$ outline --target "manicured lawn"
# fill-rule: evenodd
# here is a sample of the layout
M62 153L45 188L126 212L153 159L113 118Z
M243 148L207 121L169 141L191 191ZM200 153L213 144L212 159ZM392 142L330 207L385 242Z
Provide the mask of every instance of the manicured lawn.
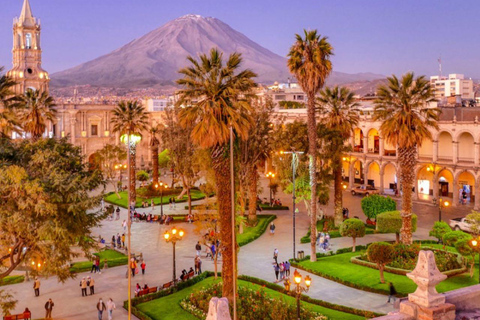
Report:
M258 224L254 227L243 227L243 233L237 235L237 242L239 246L243 246L255 240L261 236L269 226L270 222L277 218L275 215L258 215Z
M119 192L121 199L114 193L109 194L104 197L105 201L112 204L116 206L120 206L127 209L128 194L125 190L121 192ZM168 195L163 195L163 204L168 204L171 197L175 197L176 204L177 203L185 202L189 199L186 194L180 199L176 198L181 192L181 189L178 189L178 192ZM192 201L197 200L204 199L205 195L201 191L194 189L191 190ZM149 205L152 198L144 198L137 196L136 203L136 207L142 207L142 201L147 201ZM155 206L160 205L161 197L155 197L153 198Z
M406 276L384 272L386 284L380 284L379 271L374 269L354 264L349 261L351 257L360 255L363 252L347 253L324 257L319 258L317 262L311 262L307 260L300 262L300 266L306 270L329 279L364 290L388 294L388 282L392 282L400 295L404 296L415 291L416 287L415 283ZM437 286L437 292L445 292L473 285L478 284L478 258L476 258L475 274L471 279L468 272L463 274L448 278ZM436 248L442 248L442 246L429 244L428 246ZM453 247L448 249L452 251L456 251Z
M107 259L108 267L113 267L122 265L126 265L128 261L127 256L115 250L108 249L95 254L100 257L100 268L103 268L105 259ZM83 261L74 263L70 269L71 272L77 273L81 272L90 271L92 267L92 261Z
M215 281L213 277L210 277L192 286L168 296L137 305L137 308L155 320L197 320L197 318L182 309L179 304L181 300L188 296L192 292L207 286ZM359 316L330 309L313 304L307 303L302 301L303 306L312 310L323 314L332 320L360 320L365 318ZM268 288L263 288L259 285L241 280L238 281L239 286L249 287L251 288L258 289L262 288L270 296L277 299L283 299L288 303L294 304L296 299Z

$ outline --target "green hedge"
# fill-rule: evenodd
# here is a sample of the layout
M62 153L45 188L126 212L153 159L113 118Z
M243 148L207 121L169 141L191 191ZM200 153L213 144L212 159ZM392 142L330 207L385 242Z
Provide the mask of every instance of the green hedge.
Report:
M257 239L264 233L271 222L276 219L276 215L257 215L258 221L257 226L251 228L245 227L243 234L237 234L237 242L239 246L243 246Z
M21 275L16 275L12 276L7 276L0 280L0 286L3 286L8 285L21 283L25 281L25 276Z
M394 233L399 234L402 226L402 219L400 211L387 211L389 212L383 212L377 216L376 231L383 233ZM417 228L417 215L412 213L412 232L415 232Z
M105 259L107 259L107 264L109 268L128 264L128 259L126 255L115 250L109 249L93 254L100 257L100 268L103 269ZM93 261L82 261L71 264L73 265L70 268L70 272L74 273L78 273L87 271L91 271Z

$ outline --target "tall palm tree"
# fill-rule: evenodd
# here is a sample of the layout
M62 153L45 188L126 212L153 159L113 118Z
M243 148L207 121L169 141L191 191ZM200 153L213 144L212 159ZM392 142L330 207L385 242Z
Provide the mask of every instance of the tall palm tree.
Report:
M18 102L18 97L14 94L13 87L16 84L14 80L8 77L5 73L4 75L0 77L0 137L8 137L13 132L20 132L19 128L20 124L17 119L15 112L16 102ZM0 67L0 74L3 70L3 67Z
M355 102L354 93L345 87L337 87L331 88L327 87L320 92L320 96L317 100L322 117L322 121L328 129L333 130L339 133L342 138L337 141L342 144L337 146L337 150L343 149L345 142L349 139L352 134L354 129L358 124L359 120L358 109L359 103ZM342 168L342 152L335 153L337 159L332 160L334 180L334 197L335 225L338 226L343 222L343 213Z
M47 121L55 122L56 111L53 97L49 96L48 92L36 90L28 88L23 96L20 96L19 104L21 108L19 111L19 117L23 130L31 135L32 139L36 140L43 135L47 127Z
M158 125L152 125L149 129L150 136L151 136L149 145L150 145L151 150L152 154L152 183L154 186L157 182L158 184L159 176L159 146L160 142L157 137L158 132L159 134L159 129Z
M222 53L213 47L209 54L200 54L198 60L192 57L187 58L191 65L178 71L184 76L176 82L184 87L179 93L180 97L178 104L186 107L180 111L179 118L181 126L192 126L191 140L201 147L209 149L216 180L218 209L223 261L222 271L223 285L223 294L232 302L233 296L233 278L236 273L236 266L232 263L237 251L232 249L232 227L231 205L234 200L231 196L229 155L229 132L231 126L237 138L245 139L251 126L251 119L248 114L250 105L244 98L249 96L252 88L256 86L253 78L257 75L249 70L238 71L242 62L241 54L237 53L231 54L224 64Z
M138 101L121 101L115 108L113 111L113 115L111 122L113 125L113 132L118 132L122 135L133 136L131 135L141 136L143 132L148 129L148 117L145 108ZM130 198L133 203L136 199L136 176L135 172L136 160L135 143L131 141L129 149L130 155L130 169L129 173L130 193Z
M332 64L329 57L333 54L333 48L328 41L326 37L321 37L316 30L310 31L304 30L305 38L297 34L295 43L292 46L288 55L288 65L290 72L294 74L303 90L307 96L307 117L309 148L308 152L310 161L309 170L311 189L312 194L311 201L311 261L316 261L316 236L317 232L316 228L317 212L316 208L317 196L316 198L317 184L316 174L317 168L316 162L317 142L317 132L315 108L315 95L324 85L326 80L332 69Z
M428 80L423 76L415 78L413 73L406 73L400 80L394 75L388 78L388 84L380 86L377 91L377 98L375 102L374 121L382 121L380 128L381 133L388 143L397 146L398 152L397 156L399 167L399 177L402 190L402 207L401 214L402 218L401 239L404 244L412 244L412 190L415 178L415 168L417 161L417 150L425 139L433 139L429 128L438 129L439 109L429 107L428 103L435 101L433 91Z

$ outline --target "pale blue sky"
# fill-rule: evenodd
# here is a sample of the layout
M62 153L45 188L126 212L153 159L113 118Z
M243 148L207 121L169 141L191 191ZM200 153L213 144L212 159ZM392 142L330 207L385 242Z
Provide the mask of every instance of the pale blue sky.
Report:
M480 78L480 29L479 24L480 0L445 1L433 0L284 0L271 1L267 0L179 0L175 1L145 0L30 0L34 15L42 20L43 59L45 69L51 72L63 70L107 53L182 15L190 13L216 17L260 44L278 54L285 56L294 39L294 34L305 28L316 29L323 35L327 35L335 49L334 70L351 73L370 72L388 75L393 73L400 74L410 70L423 74L429 75L438 73L437 58L442 55L444 73L463 73L468 77ZM0 65L11 67L12 19L20 13L23 0L2 0L0 15Z

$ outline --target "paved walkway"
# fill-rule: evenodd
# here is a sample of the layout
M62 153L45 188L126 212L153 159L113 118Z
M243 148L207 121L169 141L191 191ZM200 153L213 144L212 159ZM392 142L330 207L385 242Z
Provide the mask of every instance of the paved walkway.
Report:
M63 284L57 282L56 278L42 279L41 293L40 297L34 297L32 282L28 282L4 287L2 289L11 290L19 301L15 312L20 313L26 306L32 311L34 319L44 315L44 303L51 297L56 304L52 315L57 319L65 319L80 320L97 318L95 306L100 296L105 300L111 297L117 303L117 309L114 313L114 319L127 319L127 312L121 307L127 296L126 266L108 269L100 275L92 274L96 282L95 295L82 298L79 283L82 277L92 275L88 273L83 273ZM272 266L273 248L278 248L280 252L279 260L291 258L293 253L292 241L291 212L277 210L276 233L273 237L266 233L257 240L241 248L239 256L239 273L253 276L274 282L274 274ZM136 283L157 286L172 280L172 245L162 240L166 226L141 222L132 224L132 252L143 252L147 266L146 275L137 275L132 282L132 288ZM386 303L386 296L360 291L311 274L313 284L308 296L334 303L362 309L385 313L392 310L392 306ZM177 244L177 275L184 269L189 269L193 264L195 253L194 247L199 235L195 234L193 225L182 223L180 226L186 230L186 238ZM414 238L425 239L433 223L437 218L437 209L430 205L416 203L413 208L419 216L419 228ZM102 235L107 241L115 234L124 232L121 223L126 217L126 210L122 210L120 221L104 221L102 226L94 231L94 235ZM309 253L309 244L300 244L300 239L308 229L309 221L302 204L299 204L300 213L297 217L297 249ZM360 197L354 197L345 193L345 205L350 209L351 215L363 216L360 207ZM394 235L370 235L358 240L358 244L365 244L373 241L394 239ZM470 208L462 207L457 209L449 207L444 214L444 219L464 215ZM351 239L339 238L331 240L334 249L351 246ZM183 204L177 204L177 210L173 211L167 206L163 206L166 214L185 212ZM203 259L203 270L213 270L212 260ZM291 205L290 195L279 195L284 204ZM268 195L267 181L262 181L264 185L264 194ZM331 213L333 208L329 207L326 212ZM155 211L159 212L160 208L156 206ZM148 211L152 209L139 209Z

